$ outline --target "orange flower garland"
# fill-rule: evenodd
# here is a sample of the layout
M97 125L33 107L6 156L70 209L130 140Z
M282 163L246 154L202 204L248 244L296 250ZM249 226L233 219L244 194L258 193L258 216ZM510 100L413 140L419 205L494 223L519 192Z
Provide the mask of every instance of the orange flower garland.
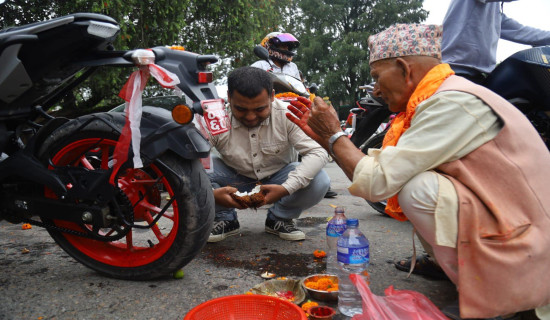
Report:
M297 98L299 95L295 93L291 92L282 92L284 93L279 93L275 95L275 98L281 99L286 98Z

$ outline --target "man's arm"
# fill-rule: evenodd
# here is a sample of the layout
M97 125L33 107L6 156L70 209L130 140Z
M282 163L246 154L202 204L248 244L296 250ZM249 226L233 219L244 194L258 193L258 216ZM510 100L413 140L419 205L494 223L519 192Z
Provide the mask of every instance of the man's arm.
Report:
M289 107L291 114L287 114L287 118L293 122L305 132L309 136L321 145L325 150L329 151L329 140L331 136L338 132L342 131L340 127L340 122L335 110L327 104L319 97L315 97L313 105L306 99L301 98L297 101L293 101ZM333 154L331 155L341 168L349 179L353 180L353 171L359 160L365 156L347 137L343 136L334 141L332 148Z
M287 124L288 136L289 142L293 147L301 156L301 161L294 170L290 172L286 181L281 185L291 194L301 188L306 187L311 181L328 162L328 154L321 146L305 134L299 127L286 120Z
M515 20L510 18L503 14L502 13L501 29L501 33L500 37L505 40L507 40L522 44L536 46L550 45L550 31L543 30L533 27L525 26L521 24Z
M500 129L498 119L492 110L475 96L459 92L444 92L437 95L418 106L411 126L401 137L397 146L387 148L383 150L374 150L366 157L345 137L339 138L333 145L336 160L350 179L354 182L349 189L351 193L372 201L379 201L394 195L411 178L421 172L435 168L442 163L458 159L494 137ZM316 99L311 111L307 107L292 103L294 107L288 109L293 113L287 116L307 132L314 130L318 141L325 147L330 136L337 131L333 117L328 117L329 110Z

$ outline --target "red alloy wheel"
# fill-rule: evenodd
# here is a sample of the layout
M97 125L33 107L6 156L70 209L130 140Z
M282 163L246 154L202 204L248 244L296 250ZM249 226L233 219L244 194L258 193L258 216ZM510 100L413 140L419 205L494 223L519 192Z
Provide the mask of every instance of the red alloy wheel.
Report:
M105 264L117 267L138 267L154 262L167 252L175 240L179 224L177 201L173 201L162 217L153 227L145 229L133 228L127 234L117 241L106 242L64 233L63 236L78 250L90 258ZM158 166L153 164L145 168L137 169L129 169L118 176L118 185L133 207L134 223L144 226L151 224L165 205L174 195L174 190ZM108 169L116 142L110 139L91 138L77 140L67 145L54 155L52 159L53 164L57 166L80 166L91 170ZM115 233L121 231L122 226L96 230L90 225L54 220L55 224L60 227L82 232L87 230L92 231L101 236L111 236ZM52 197L52 192L46 189L46 196Z

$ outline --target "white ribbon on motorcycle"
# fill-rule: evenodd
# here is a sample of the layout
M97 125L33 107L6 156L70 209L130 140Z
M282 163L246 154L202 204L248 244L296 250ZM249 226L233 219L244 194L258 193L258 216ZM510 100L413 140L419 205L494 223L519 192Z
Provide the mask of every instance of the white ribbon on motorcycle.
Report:
M164 88L177 88L176 85L180 83L179 78L173 73L155 64L150 64L145 66L141 66L139 70L133 72L119 94L126 102L124 111L127 119L114 151L113 157L114 163L113 171L110 178L110 182L114 185L114 178L119 169L128 158L128 153L131 142L133 155L132 161L133 163L133 168L140 168L144 166L140 157L140 150L141 136L140 127L142 112L142 93L151 74Z

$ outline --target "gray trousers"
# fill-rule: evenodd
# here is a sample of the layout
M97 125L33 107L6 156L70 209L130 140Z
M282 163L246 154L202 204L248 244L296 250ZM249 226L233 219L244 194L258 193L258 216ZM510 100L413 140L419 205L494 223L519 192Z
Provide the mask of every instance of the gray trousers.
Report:
M323 198L330 186L330 178L324 170L321 170L306 187L298 190L292 194L284 197L273 204L273 206L267 210L278 219L293 219L298 218L303 211L319 203ZM214 188L219 188L225 186L231 186L235 187L241 192L247 192L253 189L256 185L258 181L239 174L233 169L226 165L220 158L213 156L213 172L208 174ZM281 184L287 179L289 172L295 169L299 162L292 162L274 174L259 181L262 184ZM228 221L237 219L237 214L235 208L228 208L217 205L215 209L216 212L215 221Z

